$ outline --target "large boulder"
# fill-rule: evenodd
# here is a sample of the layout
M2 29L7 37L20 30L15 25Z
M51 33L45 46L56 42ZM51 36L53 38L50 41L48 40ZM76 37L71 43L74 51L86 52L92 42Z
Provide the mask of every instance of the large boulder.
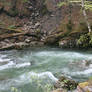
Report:
M67 90L59 88L59 89L54 90L51 92L69 92Z
M59 47L64 48L73 48L77 47L77 39L71 38L70 37L66 37L66 38L60 40L59 43Z
M92 84L91 84L88 82L82 82L84 83L79 83L77 87L77 92L92 92Z
M76 89L76 88L78 84L78 83L71 79L63 76L61 76L54 86L56 89L61 88L69 90L73 90Z

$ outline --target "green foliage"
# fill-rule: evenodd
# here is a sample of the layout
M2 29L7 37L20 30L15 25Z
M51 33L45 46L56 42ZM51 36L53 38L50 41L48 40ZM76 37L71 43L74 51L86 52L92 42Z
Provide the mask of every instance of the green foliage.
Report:
M89 43L92 47L92 33L88 33L89 38L90 37Z
M23 0L24 3L28 2L28 0Z
M68 83L70 81L66 79L67 80L63 80L64 83Z
M16 9L12 10L10 10L8 14L9 14L9 15L14 17L14 16L18 15L18 10Z
M56 5L59 7L61 7L67 4L65 2L61 2Z
M77 4L81 6L81 0L67 0L67 2L62 2L58 3L58 5L56 6L61 7L64 5L68 5L69 3L73 5L74 4L76 3ZM92 10L92 1L88 1L84 0L85 6L84 4L85 8L86 9Z
M89 45L89 37L86 33L85 35L81 35L79 40L78 41L78 45L81 45L83 47L88 47Z
M16 29L16 26L15 25L11 25L7 27L10 29Z
M15 87L11 87L11 91L14 92L22 92L20 91L16 88Z
M84 4L85 8L86 9L92 10L92 2L90 1L85 1L85 6Z
M44 92L52 92L50 91L54 89L54 88L52 84L51 85L50 81L47 81L47 83L43 83L43 80L36 76L32 76L31 79L31 83L36 83L37 85L37 89L40 89Z
M88 79L92 81L92 76Z
M92 86L92 76L91 76L88 81L90 83L88 84Z
M78 45L81 45L83 47L87 47L92 46L92 33L87 33L89 34L81 35L78 41Z

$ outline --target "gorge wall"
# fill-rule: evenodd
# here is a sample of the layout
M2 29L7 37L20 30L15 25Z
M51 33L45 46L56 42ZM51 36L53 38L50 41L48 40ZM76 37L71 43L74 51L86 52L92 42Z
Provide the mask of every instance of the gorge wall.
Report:
M76 5L71 5L71 7L64 5L62 7L58 7L58 3L64 1L62 0L0 0L0 31L1 35L4 34L3 37L1 37L0 40L0 46L2 43L2 41L5 42L4 45L7 41L7 45L9 43L23 42L27 41L29 43L35 41L36 41L36 45L38 41L44 44L49 45L55 45L66 48L68 47L69 48L81 47L82 46L77 46L78 39L79 39L81 35L87 34L88 32L87 26L81 11L81 7L75 4ZM6 29L2 29L2 27L7 29L8 27L8 31L11 30L13 29L15 32L15 29L22 30L22 32L29 32L24 35L22 34L23 35L18 34L18 36L12 35L12 37L11 38L9 33L13 33L12 32L8 32L9 35L10 36L6 36L5 35L7 32L5 34L4 31ZM90 24L92 24L92 12L88 10L87 9L87 13ZM71 20L68 18L71 17ZM84 43L81 45L84 46ZM5 38L2 40L1 38ZM90 39L91 39L91 38L87 36ZM89 39L89 42L91 41ZM9 39L8 41L6 40ZM85 45L88 46L90 45ZM13 38L13 42L12 40ZM2 47L1 45L0 47Z

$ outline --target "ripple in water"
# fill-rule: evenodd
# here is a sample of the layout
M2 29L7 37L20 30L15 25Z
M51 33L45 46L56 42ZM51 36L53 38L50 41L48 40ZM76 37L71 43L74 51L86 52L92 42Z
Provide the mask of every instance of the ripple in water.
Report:
M21 85L23 88L27 88L26 87L25 85L29 84L35 77L39 79L43 79L43 81L50 80L54 82L58 80L57 79L55 76L60 77L58 76L64 75L68 76L76 80L78 80L82 81L86 79L92 75L92 65L90 62L89 66L83 66L82 62L80 61L85 60L92 60L92 54L81 52L70 51L66 51L59 49L51 49L47 50L45 49L41 50L33 49L35 50L14 51L4 52L0 53L0 76L7 76L10 78L3 80L1 80L0 83L0 90L6 90L7 92L11 92L7 90L13 86L16 87L20 87L21 89ZM31 85L35 86L34 84ZM28 91L27 91L25 92L30 92ZM36 78L35 80L37 80Z

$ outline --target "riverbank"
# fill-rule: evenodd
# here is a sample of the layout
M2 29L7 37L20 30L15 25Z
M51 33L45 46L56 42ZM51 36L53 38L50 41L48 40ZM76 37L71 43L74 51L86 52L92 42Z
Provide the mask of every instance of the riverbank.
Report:
M0 28L0 50L13 49L21 49L25 47L42 46L48 45L57 46L63 48L91 48L92 46L91 41L92 35L88 33L88 30L82 14L80 14L80 7L79 7L76 5L72 6L71 13L72 18L70 22L68 18L69 14L70 13L66 10L70 7L63 5L65 6L59 7L56 5L60 2L58 2L51 0L52 1L47 0L39 2L40 1L33 1L33 0L25 2L22 2L22 0L19 3L18 0L15 4L11 4L17 0L11 1L11 0L8 2L11 6L11 7L6 4L5 2L1 1L1 12L0 17L1 21ZM91 11L87 11L88 15L90 18L90 25L91 23L92 15ZM13 7L16 7L13 13ZM21 5L20 7L18 3L22 4ZM17 12L17 13L15 12L16 10ZM3 7L4 5L4 9ZM22 12L21 10L22 8Z

